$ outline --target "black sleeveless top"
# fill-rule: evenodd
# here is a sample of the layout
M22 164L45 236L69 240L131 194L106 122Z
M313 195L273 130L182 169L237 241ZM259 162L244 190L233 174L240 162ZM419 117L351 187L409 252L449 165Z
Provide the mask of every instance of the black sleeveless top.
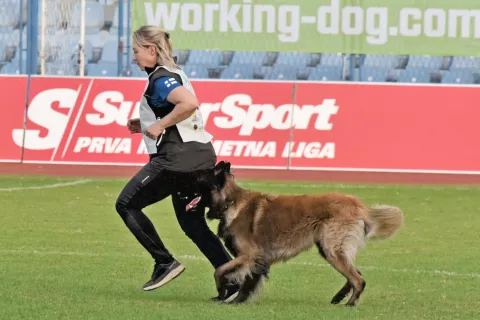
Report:
M150 155L150 159L155 158L155 163L159 163L167 170L177 172L189 172L213 169L216 163L217 159L212 143L203 143L194 141L188 142L183 142L176 125L167 128L161 139L160 143L157 147L157 153ZM158 102L151 99L155 92L155 81L160 78L165 77L173 78L179 83L183 85L182 79L178 74L170 72L166 69L160 68L156 71L150 68L145 68L148 74L150 74L148 86L144 94L148 104L155 114L157 118L162 118L172 111L175 106L167 101L162 101L162 106L158 106Z

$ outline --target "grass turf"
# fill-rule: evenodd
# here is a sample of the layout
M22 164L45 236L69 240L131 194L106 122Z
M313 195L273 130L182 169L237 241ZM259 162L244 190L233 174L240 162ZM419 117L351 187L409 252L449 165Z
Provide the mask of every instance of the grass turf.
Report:
M165 244L186 267L184 274L166 286L152 292L142 292L141 287L149 278L153 265L152 260L129 232L115 211L114 202L127 180L121 179L95 179L77 184L45 189L37 187L66 183L78 180L70 177L4 176L0 179L1 222L0 227L0 314L2 319L216 319L351 319L476 319L480 308L480 272L477 261L480 253L478 196L480 187L433 186L278 183L257 181L240 181L245 188L277 193L306 193L339 191L357 195L368 204L383 203L397 205L404 210L406 225L394 238L380 242L370 242L357 258L356 264L364 275L367 285L358 307L331 306L328 302L344 283L344 278L325 263L314 248L285 264L274 265L261 295L251 302L238 306L216 305L207 299L216 295L212 268L192 242L184 235L176 221L169 198L146 209L146 213L151 219ZM208 223L216 231L216 221ZM11 191L7 188L31 188Z

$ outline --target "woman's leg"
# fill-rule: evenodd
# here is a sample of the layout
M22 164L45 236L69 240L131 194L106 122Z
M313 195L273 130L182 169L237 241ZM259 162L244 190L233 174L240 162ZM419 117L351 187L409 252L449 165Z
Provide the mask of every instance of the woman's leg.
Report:
M197 195L179 192L181 193L175 192L172 196L172 201L177 218L180 225L185 234L191 239L214 267L216 268L231 260L231 258L219 239L209 228L204 217L205 211L205 207L201 204L195 208L186 212L186 205L190 203Z
M178 176L174 184L175 188L172 194L172 201L177 219L183 231L195 244L213 266L216 269L230 261L231 258L220 240L210 229L205 218L205 201L201 201L192 207L187 211L185 207L198 197L205 196L208 194L208 190L201 190L204 186L199 186L196 182L197 177L193 176L193 178L190 173L187 178ZM225 292L220 295L211 299L215 301L228 301L237 297L240 285L235 283L225 285Z
M170 195L170 185L164 171L160 170L150 163L146 165L129 181L120 194L116 203L116 209L126 225L139 242L150 254L155 261L155 265L151 280L144 285L144 290L151 290L159 287L171 280L184 269L183 265L176 261L164 245L150 220L141 210L147 206L162 200Z

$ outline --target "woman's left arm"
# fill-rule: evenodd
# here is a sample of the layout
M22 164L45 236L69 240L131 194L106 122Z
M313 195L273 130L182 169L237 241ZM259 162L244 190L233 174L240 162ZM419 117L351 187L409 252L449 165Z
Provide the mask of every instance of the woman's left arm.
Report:
M146 130L146 134L151 138L156 140L159 136L165 129L178 123L186 119L192 115L195 110L199 105L198 100L192 93L182 86L178 86L169 93L166 99L169 102L175 105L172 111L160 120L153 124L149 126Z

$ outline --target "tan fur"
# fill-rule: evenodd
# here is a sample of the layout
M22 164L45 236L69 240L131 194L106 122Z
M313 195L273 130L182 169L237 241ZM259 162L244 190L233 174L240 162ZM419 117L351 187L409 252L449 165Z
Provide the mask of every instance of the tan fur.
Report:
M230 174L226 174L223 188L212 193L212 209L218 212L212 214L223 221L225 234L232 237L233 245L238 253L236 259L217 269L215 276L219 288L226 280L245 283L248 278L257 290L255 282L251 278L257 274L260 281L267 275L269 266L275 263L291 259L315 245L319 248L320 252L333 267L347 278L347 283L334 298L331 303L339 303L353 288L353 293L348 305L355 305L365 286L365 281L353 264L358 250L364 247L367 239L384 239L393 235L403 224L403 213L399 208L385 205L368 208L356 197L339 193L332 193L308 195L271 195L243 189L238 186ZM243 302L252 295L246 289L237 298L235 302Z
M372 207L369 213L369 217L372 222L373 232L368 234L368 238L374 240L379 239L385 239L390 237L395 234L404 223L404 219L402 211L397 207L385 205L378 205Z

